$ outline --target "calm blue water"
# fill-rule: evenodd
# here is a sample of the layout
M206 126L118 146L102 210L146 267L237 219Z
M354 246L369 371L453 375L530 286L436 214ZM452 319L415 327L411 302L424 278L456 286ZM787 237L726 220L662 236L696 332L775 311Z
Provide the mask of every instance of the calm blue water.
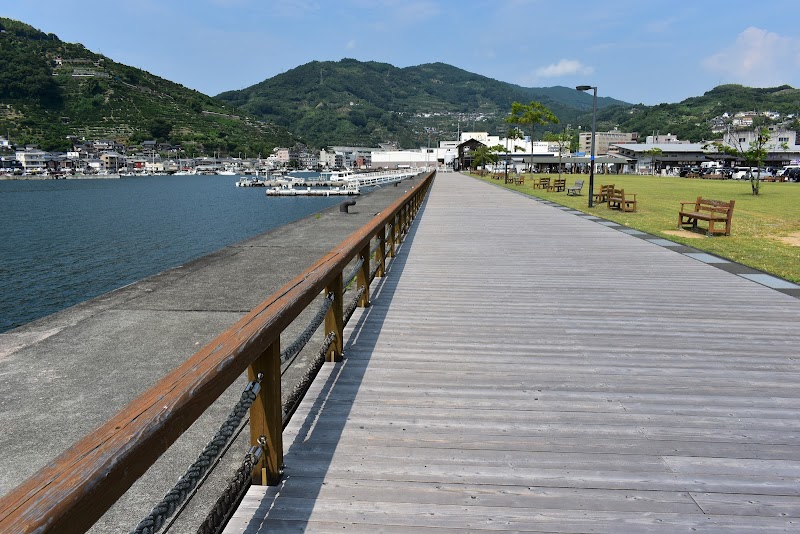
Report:
M237 176L156 176L110 180L0 181L0 333L7 330L191 260L265 231L293 221L337 203L337 197L281 198L266 197L264 188L236 188Z

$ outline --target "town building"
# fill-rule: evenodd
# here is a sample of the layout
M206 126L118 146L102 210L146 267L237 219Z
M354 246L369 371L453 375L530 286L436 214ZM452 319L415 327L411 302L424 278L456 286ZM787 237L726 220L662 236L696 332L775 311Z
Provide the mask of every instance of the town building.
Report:
M616 149L611 149L611 145L617 145L638 142L638 133L623 132L616 130L605 132L595 132L595 154L601 154L616 153ZM580 132L578 142L578 151L588 154L591 154L591 132Z
M41 150L32 147L28 147L24 150L18 151L15 154L16 159L20 162L25 173L30 174L41 173L45 171L47 167L48 154Z

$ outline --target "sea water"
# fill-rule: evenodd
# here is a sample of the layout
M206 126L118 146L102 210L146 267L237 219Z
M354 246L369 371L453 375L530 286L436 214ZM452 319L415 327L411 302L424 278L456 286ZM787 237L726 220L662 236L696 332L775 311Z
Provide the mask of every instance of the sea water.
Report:
M266 197L263 188L235 188L239 176L151 176L104 180L0 180L0 333L230 245L309 215L341 201L335 197Z

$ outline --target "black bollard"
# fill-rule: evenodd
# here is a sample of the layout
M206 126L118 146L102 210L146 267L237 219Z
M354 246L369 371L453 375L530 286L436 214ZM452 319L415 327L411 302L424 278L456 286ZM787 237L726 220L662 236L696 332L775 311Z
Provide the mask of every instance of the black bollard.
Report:
M356 201L351 199L341 203L339 207L341 213L348 213L348 207L356 205Z

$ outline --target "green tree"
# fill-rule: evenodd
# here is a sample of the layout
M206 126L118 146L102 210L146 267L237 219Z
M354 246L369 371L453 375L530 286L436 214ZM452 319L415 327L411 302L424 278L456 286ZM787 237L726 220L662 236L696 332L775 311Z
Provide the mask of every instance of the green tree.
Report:
M167 140L174 126L163 118L155 118L151 124L149 130L151 134L155 139L160 140Z
M561 179L563 154L565 150L570 151L572 150L572 143L575 138L575 136L570 129L569 124L564 131L557 133L547 132L544 137L544 140L557 144L559 155L559 179Z
M504 148L500 145L496 145L491 147L481 145L474 150L474 155L472 161L473 168L482 167L481 174L482 176L487 164L495 164L499 159L499 152L502 152Z
M512 104L511 114L505 118L505 122L512 124L530 125L530 138L532 143L534 140L534 130L536 125L542 125L550 123L554 124L558 124L559 120L551 110L539 102L533 100L528 104L524 104L515 101Z
M657 157L663 155L663 150L657 147L652 148L647 150L642 153L651 157L651 170L654 175L657 167L655 165Z
M757 167L754 175L752 169L748 170L748 175L753 195L758 195L760 191L760 176L761 168L768 154L769 150L777 148L777 146L770 144L770 130L764 125L755 127L753 140L746 146L740 140L739 136L731 134L729 130L728 137L730 145L721 143L717 141L710 144L719 152L737 157L743 160L748 165ZM785 142L778 145L784 150L788 150L788 146Z

